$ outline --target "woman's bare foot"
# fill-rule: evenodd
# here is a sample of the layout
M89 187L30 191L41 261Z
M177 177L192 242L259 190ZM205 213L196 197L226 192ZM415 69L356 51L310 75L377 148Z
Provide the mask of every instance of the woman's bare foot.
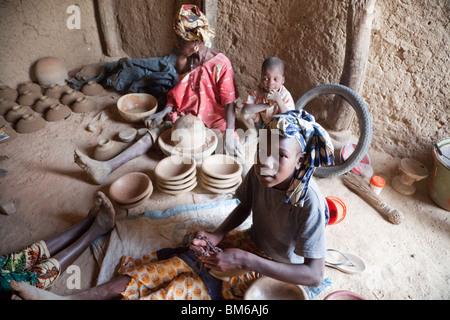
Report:
M37 288L37 287L30 285L24 282L11 281L10 284L11 288L15 291L11 298L13 300L64 300L69 298L67 297L59 296L51 292Z
M105 234L110 232L114 229L115 223L115 212L114 207L110 200L106 196L104 193L99 191L98 193L97 191L95 206L89 213L89 215L96 214L95 220L94 221L92 227L97 228L101 234Z
M90 158L82 153L78 149L74 149L74 160L76 164L86 172L95 183L100 185L104 183L108 177L112 170L105 162L94 160Z

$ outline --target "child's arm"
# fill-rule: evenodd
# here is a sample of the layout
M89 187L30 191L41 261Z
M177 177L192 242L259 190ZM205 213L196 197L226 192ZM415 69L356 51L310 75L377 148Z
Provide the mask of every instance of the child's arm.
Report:
M284 113L290 110L285 104L281 96L278 91L272 90L268 93L267 98L269 101L273 101L278 105L280 114L281 113Z

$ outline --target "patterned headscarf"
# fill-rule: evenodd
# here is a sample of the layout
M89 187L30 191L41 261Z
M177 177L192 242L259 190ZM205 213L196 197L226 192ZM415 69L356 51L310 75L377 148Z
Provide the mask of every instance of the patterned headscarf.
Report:
M334 164L334 149L330 137L323 127L315 121L314 117L303 110L294 110L281 114L275 115L266 123L265 127L269 129L276 130L280 136L294 138L298 141L305 153L303 162L300 167L295 173L286 194L286 203L290 203L293 205L303 207L304 199L308 190L309 182L317 167L330 165Z
M176 34L183 39L187 41L192 41L199 40L205 43L206 46L210 47L211 43L211 39L215 37L215 30L209 27L209 23L207 18L196 5L183 5L180 9L175 18L174 25L174 29Z

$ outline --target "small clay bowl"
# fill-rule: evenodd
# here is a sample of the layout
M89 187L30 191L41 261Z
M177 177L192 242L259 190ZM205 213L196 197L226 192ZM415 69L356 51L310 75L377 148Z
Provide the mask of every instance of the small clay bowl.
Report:
M66 90L64 87L57 84L51 84L50 87L45 90L45 95L51 98L58 99L58 100L65 94Z
M56 105L52 105L46 113L45 118L48 121L52 122L57 121L68 118L71 114L72 113L71 109L67 106L62 104L54 104Z
M289 283L284 282L264 276L254 281L244 294L244 300L309 300L306 292L301 286Z
M221 179L231 179L241 175L242 171L242 165L238 162L232 157L224 154L214 154L202 161L202 171L212 178Z
M94 96L98 95L102 93L104 89L103 88L101 85L94 81L90 81L85 85L83 86L81 92L88 96Z
M48 87L53 84L57 84L63 86L68 78L68 72L66 67L60 59L56 57L44 57L39 59L34 68L35 75L40 85L44 87Z
M17 103L13 101L10 101L6 99L0 98L0 115L4 115L10 111Z
M59 102L57 99L51 98L47 96L42 96L37 100L33 106L33 108L36 112L41 113L45 113L50 107L51 106L55 104L58 104Z
M0 97L1 99L5 99L9 101L16 101L19 95L17 90L9 87L10 86L5 85L1 85L0 88Z
M126 120L132 122L137 122L155 113L158 105L157 100L154 96L148 94L138 93L123 95L117 102L117 106L119 114Z
M131 204L140 200L146 196L153 187L151 180L146 174L139 172L131 172L121 177L112 183L109 189L109 193L112 199L118 203L123 204Z
M132 141L135 140L137 134L137 130L133 128L129 128L124 130L119 133L119 139L122 141L127 143Z
M17 100L17 103L20 105L27 106L31 106L35 104L35 103L42 95L40 92L36 91L25 91L25 92L21 94Z
M26 114L17 122L16 127L16 131L19 133L31 133L36 132L44 128L46 124L46 121L41 117L37 115Z
M16 105L17 106L13 106L11 110L6 114L5 119L7 121L11 123L15 123L19 120L26 114L31 114L33 113L32 109L26 106Z
M159 162L155 169L155 173L157 177L160 181L173 181L182 180L194 171L196 167L196 161L192 158L188 156L181 156L176 155L165 158Z
M83 98L78 98L72 105L72 111L76 113L83 113L92 111L97 105L98 104L94 101L86 97L81 97Z
M61 97L60 102L65 105L70 106L75 102L76 102L77 99L85 97L86 96L82 93L78 91L71 89L70 89Z
M19 86L18 91L19 94L21 95L28 91L41 93L41 89L40 85L31 81L27 81L25 82Z
M346 290L340 290L331 293L324 298L324 300L367 300L364 297L356 293Z

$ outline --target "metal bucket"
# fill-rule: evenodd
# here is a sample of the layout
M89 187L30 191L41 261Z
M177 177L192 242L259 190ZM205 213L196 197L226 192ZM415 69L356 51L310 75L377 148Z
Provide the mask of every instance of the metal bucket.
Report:
M438 141L434 146L432 152L434 163L431 179L429 193L432 200L438 205L445 210L450 211L450 138L445 138Z

